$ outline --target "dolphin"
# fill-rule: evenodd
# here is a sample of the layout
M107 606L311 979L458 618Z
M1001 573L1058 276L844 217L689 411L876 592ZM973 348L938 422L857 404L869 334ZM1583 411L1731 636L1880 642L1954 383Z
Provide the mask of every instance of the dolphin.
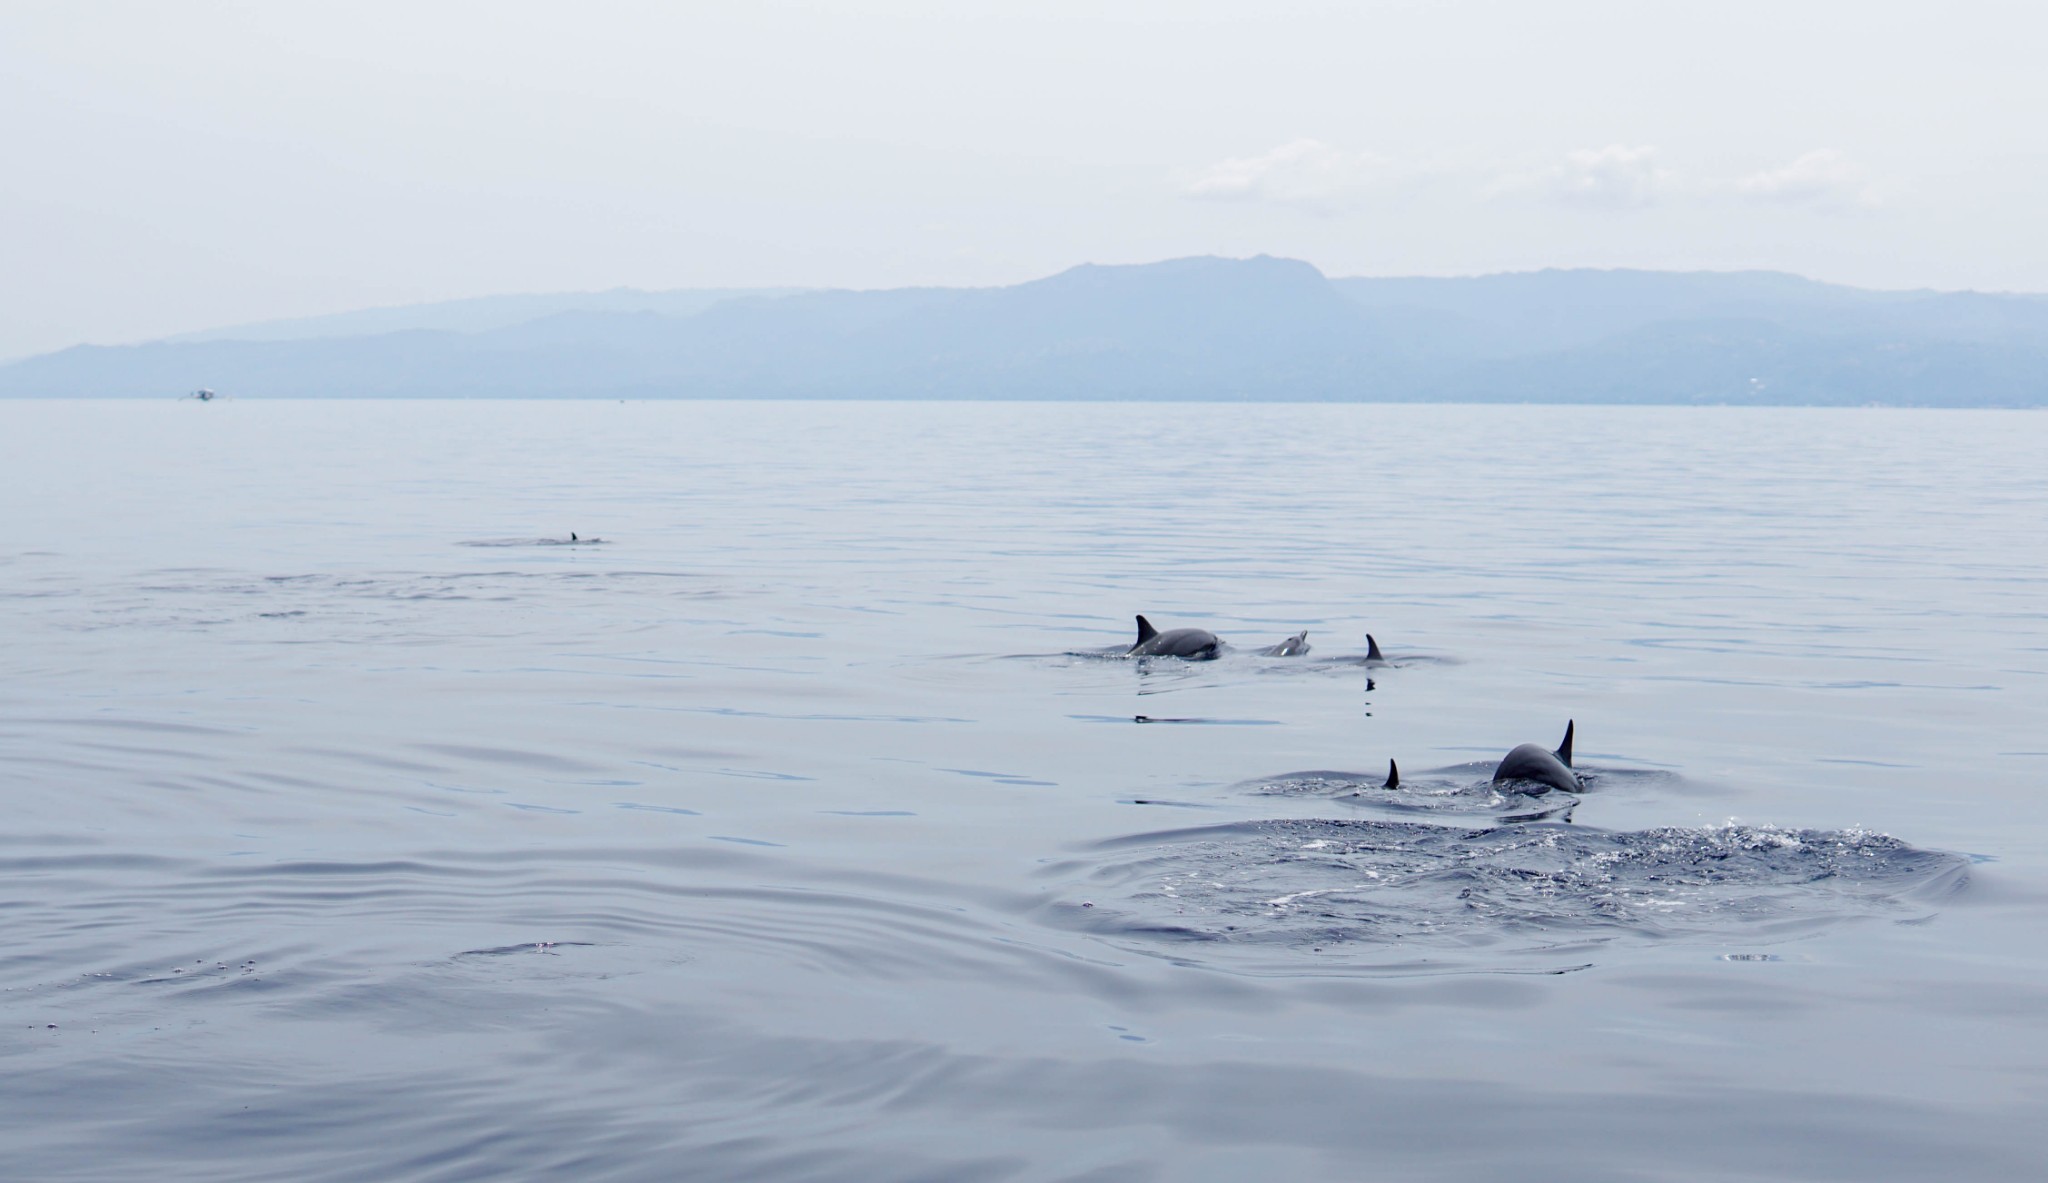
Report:
M1561 744L1553 753L1533 743L1524 743L1511 750L1497 767L1492 779L1493 783L1522 782L1529 787L1525 790L1539 795L1552 789L1571 792L1581 788L1580 783L1572 768L1572 751L1575 721L1569 721Z
M1383 790L1392 790L1398 788L1400 784L1400 777L1396 761L1390 758L1388 776L1386 780L1379 788ZM1354 798L1365 795L1362 788L1354 791L1348 795Z
M1311 648L1307 640L1307 631L1305 630L1280 643L1257 650L1260 655L1281 657L1296 656L1308 653Z
M1141 614L1136 617L1137 640L1126 652L1126 656L1169 656L1192 660L1211 660L1218 656L1221 643L1214 634L1202 629L1188 628L1159 631Z

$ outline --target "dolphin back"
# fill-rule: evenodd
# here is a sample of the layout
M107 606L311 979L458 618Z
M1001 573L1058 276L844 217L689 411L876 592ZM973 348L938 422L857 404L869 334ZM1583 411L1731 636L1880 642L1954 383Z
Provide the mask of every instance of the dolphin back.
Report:
M1308 632L1304 630L1282 642L1257 651L1262 655L1269 656L1298 656L1308 653L1311 647L1307 640Z
M1567 762L1570 745L1569 730L1565 743L1556 753L1533 743L1524 743L1511 750L1499 764L1492 778L1493 783L1518 782L1531 786L1542 785L1538 793L1554 789L1570 793L1582 787Z
M1192 628L1179 628L1162 632L1154 627L1142 614L1136 617L1138 628L1138 639L1126 652L1126 656L1170 656L1193 660L1205 660L1217 657L1221 643L1215 635L1205 630Z

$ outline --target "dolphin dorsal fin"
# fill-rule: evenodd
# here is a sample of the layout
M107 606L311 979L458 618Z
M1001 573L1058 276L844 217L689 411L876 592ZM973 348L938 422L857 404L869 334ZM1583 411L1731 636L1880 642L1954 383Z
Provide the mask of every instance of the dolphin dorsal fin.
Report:
M1158 630L1148 621L1144 615L1140 614L1136 616L1137 632L1137 644L1141 645L1158 635Z
M1567 729L1562 742L1555 754L1562 763L1568 768L1572 766L1572 751L1575 725L1575 721L1568 721Z
M1368 646L1367 660L1376 660L1383 661L1385 660L1376 641L1371 634L1367 634Z
M1400 780L1396 762L1390 758L1389 763L1389 775L1383 787L1385 789L1394 789L1399 786Z

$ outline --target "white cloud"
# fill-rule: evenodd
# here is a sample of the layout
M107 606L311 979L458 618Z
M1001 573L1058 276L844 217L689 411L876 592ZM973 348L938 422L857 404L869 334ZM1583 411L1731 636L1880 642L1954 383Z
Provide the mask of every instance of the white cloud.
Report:
M1838 149L1824 148L1808 152L1777 168L1759 171L1732 182L1732 189L1740 195L1758 200L1836 208L1873 208L1881 203L1881 191L1867 170Z
M1188 196L1210 199L1263 200L1330 214L1356 205L1372 191L1402 179L1409 171L1390 159L1370 153L1344 151L1318 140L1302 137L1257 156L1227 159L1207 169L1183 189Z
M1612 144L1602 147L1572 151L1558 164L1532 172L1504 175L1485 190L1490 196L1528 194L1576 204L1604 207L1638 207L1650 205L1676 187L1677 175L1658 164L1656 147Z

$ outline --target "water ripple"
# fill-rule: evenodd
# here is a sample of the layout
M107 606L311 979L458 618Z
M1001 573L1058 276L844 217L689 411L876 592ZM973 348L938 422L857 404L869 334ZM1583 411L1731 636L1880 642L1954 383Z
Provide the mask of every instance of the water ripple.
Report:
M1065 862L1047 873L1070 884L1047 914L1057 922L1120 941L1210 942L1318 954L1344 947L1540 950L1631 940L1705 939L1783 940L1858 918L1918 916L1967 879L1967 857L1915 848L1888 836L1855 830L1815 831L1739 825L1609 832L1552 821L1474 829L1366 820L1282 819L1138 834L1098 844L1095 857Z

